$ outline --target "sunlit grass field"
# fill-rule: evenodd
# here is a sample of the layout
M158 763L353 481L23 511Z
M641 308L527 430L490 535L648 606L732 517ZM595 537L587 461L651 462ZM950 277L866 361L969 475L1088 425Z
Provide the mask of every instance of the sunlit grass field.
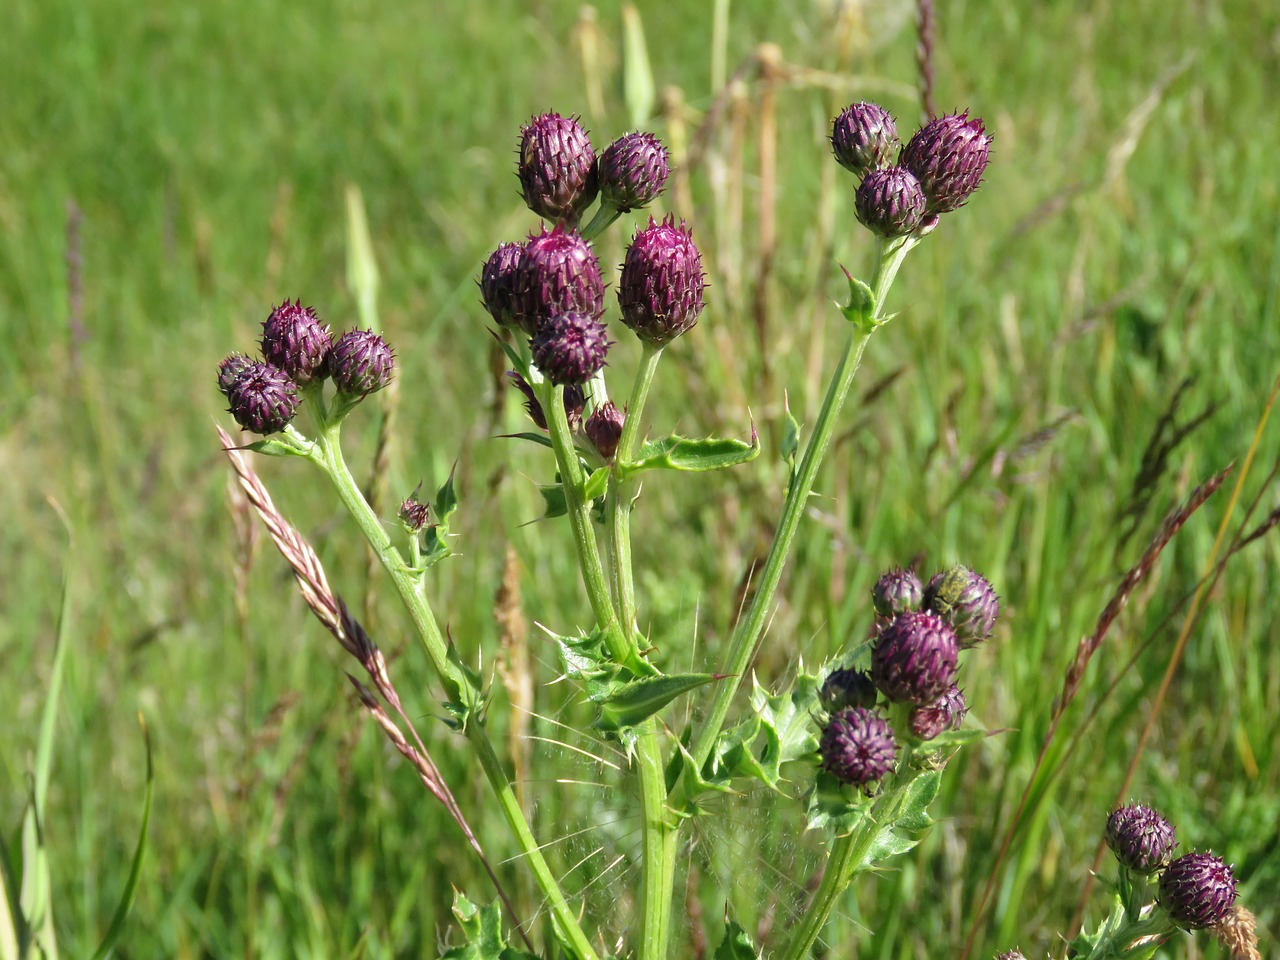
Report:
M273 303L296 295L340 329L358 320L347 268L348 196L362 197L381 279L377 308L401 370L383 513L420 483L433 490L457 463L456 555L433 573L433 600L464 656L492 675L499 638L493 600L513 556L538 715L513 747L537 834L611 952L630 915L639 822L615 771L569 747L621 761L598 737L535 622L568 633L589 618L563 522L536 523L548 459L499 435L524 429L522 408L504 386L473 279L493 246L535 229L512 174L518 126L536 111L580 113L599 147L638 122L621 10L570 3L381 4L349 0L137 4L124 0L18 0L0 28L0 538L1 825L10 838L20 819L57 626L61 580L69 577L71 658L61 706L47 821L59 935L66 956L89 955L105 929L128 871L141 813L145 763L139 713L153 736L157 794L145 862L121 957L431 957L449 937L451 888L492 896L453 827L361 712L342 674L349 664L299 601L285 566L262 537L246 584L214 423L231 426L213 382L219 357L250 346ZM1266 943L1280 925L1280 647L1275 643L1280 539L1273 531L1232 557L1190 621L1190 598L1227 541L1276 510L1277 423L1261 423L1280 364L1279 8L1269 3L941 3L935 66L939 107L980 113L997 139L985 186L909 258L893 294L897 318L873 339L755 668L766 685L866 634L871 583L889 565L967 562L987 573L1003 597L1002 628L962 677L977 723L1001 731L952 763L938 808L947 819L893 871L861 882L828 932L832 957L957 957L1042 744L1075 649L1169 512L1200 482L1234 462L1234 473L1165 550L1096 654L1035 781L972 954L1060 952L1099 838L1182 632L1187 641L1129 791L1176 821L1183 850L1212 848L1233 862ZM813 416L842 333L840 269L868 270L871 245L853 217L853 184L828 156L828 120L852 99L879 99L908 133L919 119L912 4L865 4L737 2L717 33L710 2L641 5L654 128L687 162L660 207L688 219L707 259L708 306L696 330L667 352L648 411L651 432L746 436L755 422L767 455L728 474L646 480L635 522L642 623L672 664L710 663L732 625L748 570L766 551L786 479L777 451L786 401L801 423ZM478 771L439 722L438 696L404 617L321 478L296 462L258 463L283 510L315 542L340 592L358 600L441 764L496 862L514 854ZM714 944L726 902L744 918L801 910L819 847L785 800L729 797L687 834L701 920L680 909L675 948L692 957L703 925ZM367 474L380 420L374 403L348 423L349 458ZM751 59L761 43L777 44L784 68L769 90ZM632 214L597 244L606 265L620 262ZM516 859L500 868L532 915L538 902ZM609 358L621 394L639 353L626 341ZM1217 956L1215 945L1176 939L1163 956ZM498 732L511 713L494 674Z

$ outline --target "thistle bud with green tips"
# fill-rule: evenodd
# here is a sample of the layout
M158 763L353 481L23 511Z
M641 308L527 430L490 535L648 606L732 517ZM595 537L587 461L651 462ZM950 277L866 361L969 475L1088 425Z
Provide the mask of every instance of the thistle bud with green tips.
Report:
M882 617L895 617L902 613L919 609L923 599L923 586L918 576L912 570L896 568L883 574L872 588L872 601L876 614Z
M602 203L621 212L626 212L646 206L662 194L669 175L669 153L659 139L651 133L636 132L626 134L609 145L599 157L599 184Z
M623 322L643 340L661 347L691 329L695 325L703 307L703 294L706 286L700 253L684 223L677 226L673 217L669 216L659 223L650 218L647 226L637 231L627 251L620 278L618 293Z
M864 177L855 195L855 212L860 223L878 236L888 239L903 237L915 231L923 222L926 211L926 198L919 182L912 173L900 166L871 171Z
M542 323L556 315L573 312L599 319L604 309L604 288L598 261L590 245L575 232L558 227L531 237L524 246L515 272L514 319L527 335L534 336Z
M522 126L517 170L525 202L534 213L549 220L574 224L598 194L598 176L596 155L587 133L575 118L547 113L533 117L527 125Z
M286 300L279 306L274 308L263 325L261 351L263 359L276 367L301 387L325 376L328 357L332 346L332 339L329 327L319 319L311 307L303 308L299 300L292 302Z
M217 381L219 390L224 396L229 398L230 392L236 381L244 371L255 365L255 361L250 357L239 352L228 355L219 364Z
M991 136L985 132L983 121L964 112L940 117L928 123L912 137L903 150L900 163L916 176L927 199L927 213L933 215L954 211L964 204L980 184L989 159Z
M277 367L269 363L259 362L242 369L231 384L227 392L229 411L242 428L264 436L276 433L284 429L294 418L298 404L296 384Z
M580 385L585 383L603 367L610 343L605 325L592 316L575 312L568 312L552 318L543 324L530 342L532 357L538 368L548 380L557 385Z
M848 707L872 708L877 704L878 692L869 675L865 672L847 668L839 668L828 674L819 692L819 700L825 710L834 713Z
M964 565L957 564L934 575L925 588L923 602L924 608L935 613L950 624L962 648L966 649L977 645L990 637L999 613L999 601L989 582L979 574Z
M927 705L948 691L954 684L958 659L959 646L951 626L931 612L908 612L899 616L880 633L872 649L871 677L876 686L891 702Z
M870 171L890 166L892 156L899 146L896 124L887 110L875 103L861 101L846 108L833 121L830 142L837 162L860 178L865 177Z
M831 717L821 734L819 749L823 768L843 783L861 787L879 780L892 771L896 760L897 748L890 726L884 718L869 708L850 707L838 711Z
M1236 898L1236 884L1233 869L1219 857L1207 852L1187 854L1172 861L1160 875L1158 902L1176 924L1186 929L1199 929L1214 926L1229 916Z
M382 337L370 330L352 330L343 334L333 348L330 365L333 382L340 393L355 397L363 397L384 388L390 383L394 368L394 356L390 347Z

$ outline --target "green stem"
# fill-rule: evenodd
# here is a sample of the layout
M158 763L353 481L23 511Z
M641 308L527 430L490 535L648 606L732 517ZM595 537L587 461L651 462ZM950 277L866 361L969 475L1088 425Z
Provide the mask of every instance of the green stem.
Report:
M621 215L621 211L602 202L590 222L578 232L584 240L591 241L616 221Z

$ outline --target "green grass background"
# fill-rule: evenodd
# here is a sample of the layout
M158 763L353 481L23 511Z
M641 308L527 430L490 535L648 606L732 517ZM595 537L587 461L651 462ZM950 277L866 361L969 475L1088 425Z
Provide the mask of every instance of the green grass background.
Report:
M430 956L448 935L450 884L483 898L490 892L449 825L349 697L341 653L310 618L269 544L258 552L243 630L234 610L234 538L213 422L229 423L212 382L219 357L250 345L272 302L299 295L339 328L355 322L345 271L344 188L362 190L382 278L380 309L402 371L390 495L438 484L459 461L458 555L435 573L435 603L467 656L494 659L493 599L508 542L519 554L525 616L568 632L586 616L564 526L532 523L547 459L492 435L522 428L513 397L495 422L489 339L472 279L491 247L534 228L512 176L517 126L534 111L583 112L599 146L625 129L620 11L598 8L605 115L592 116L575 40L579 3L385 4L347 0L135 4L126 0L18 0L0 31L0 483L2 826L17 826L54 637L60 577L70 571L74 652L60 722L48 821L60 936L68 956L89 952L106 926L128 868L141 804L144 764L137 712L154 732L157 794L150 849L121 956ZM961 559L988 573L1004 598L1002 629L963 678L979 722L1005 731L954 761L939 808L948 819L893 871L863 883L829 933L834 955L887 958L956 955L1076 647L1169 508L1212 472L1244 458L1280 362L1276 77L1280 64L1280 9L1263 2L940 3L937 99L982 114L998 139L985 187L908 260L893 296L899 317L873 339L857 390L898 374L876 397L851 402L756 669L769 682L863 634L876 573L922 554L927 570ZM697 330L667 353L649 412L651 431L746 434L752 416L774 450L785 389L800 420L813 418L828 358L842 339L835 260L865 270L870 250L824 140L830 115L852 99L878 97L911 129L914 37L909 25L839 50L828 3L740 3L731 6L730 69L762 41L778 43L797 80L779 93L778 254L763 327L750 306L759 238L757 156L749 143L738 182L732 140L717 127L707 163L688 171L695 207L681 210L707 255L710 303ZM1280 672L1274 591L1280 555L1273 535L1234 559L1198 621L1132 792L1175 819L1185 849L1211 847L1233 861L1268 937L1279 922ZM1017 944L1042 955L1068 924L1094 848L1227 505L1231 480L1171 545L1095 657L1053 757L1094 707L1100 711L1020 829L975 957ZM783 480L776 458L730 474L648 481L636 522L643 618L674 665L711 656L731 625L740 578L767 541ZM611 937L626 929L638 823L628 794L554 780L609 781L610 770L559 746L531 745L535 824L590 919ZM714 940L725 901L746 920L774 900L779 930L819 863L789 804L744 796L691 831L706 926ZM710 3L641 6L654 80L681 90L695 120L712 105ZM363 596L366 567L355 529L301 464L259 464L282 507L316 543L340 592ZM1185 377L1181 420L1212 404L1214 413L1172 452L1132 537L1118 535L1145 447ZM437 714L431 681L386 590L373 601L371 625L415 714ZM495 860L512 854L478 776L441 725L423 719L439 758ZM588 719L533 630L539 712L582 727ZM1267 425L1242 497L1275 507L1276 424ZM82 306L68 287L68 204L79 210ZM351 460L367 465L377 419L371 410L350 421ZM623 394L638 351L617 332L612 390ZM599 750L587 737L540 720L535 732ZM600 244L604 262L619 262L628 219ZM1108 698L1103 691L1152 632L1156 638ZM1179 939L1166 956L1217 955ZM755 88L748 84L745 124L754 137ZM529 903L517 861L502 868ZM71 546L49 500L70 515ZM1069 413L1044 444L1026 441Z

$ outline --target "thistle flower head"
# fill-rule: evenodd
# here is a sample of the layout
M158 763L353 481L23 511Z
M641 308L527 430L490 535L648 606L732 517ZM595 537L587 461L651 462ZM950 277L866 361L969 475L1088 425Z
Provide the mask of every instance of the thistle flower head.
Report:
M382 337L370 330L356 330L345 332L334 345L330 362L331 376L338 391L349 396L362 397L384 388L390 383L394 368L394 356L390 347Z
M959 647L954 633L946 622L931 612L908 612L900 615L879 634L872 649L871 677L878 689L891 701L927 705L948 691L954 685Z
M618 294L623 322L643 340L656 345L664 345L694 326L702 309L705 284L700 253L684 223L677 226L673 217L669 216L659 223L650 218L647 226L637 231L627 251L621 273Z
M517 271L523 252L523 243L501 243L485 262L478 282L484 307L498 324L503 327L516 325L516 283Z
M599 160L599 180L602 202L622 212L626 212L646 206L662 194L669 174L669 153L659 139L651 133L637 132L626 134L611 143L602 153Z
M418 490L412 494L403 501L398 512L398 516L404 526L410 531L415 533L421 530L427 525L429 518L429 504L418 500Z
M838 668L830 673L825 679L819 693L819 700L825 710L832 713L848 707L872 708L876 704L878 693L874 684L867 673L849 668Z
M1160 875L1158 901L1176 924L1187 929L1196 929L1214 926L1229 916L1236 898L1236 883L1232 868L1219 857L1207 852L1187 854L1172 861Z
M269 363L254 363L242 369L228 389L229 411L241 427L261 435L269 435L283 430L295 416L298 404L296 385L281 369Z
M988 581L970 568L958 564L934 575L924 589L923 606L948 622L954 631L962 649L973 647L990 637L999 613L998 598Z
M899 147L896 125L889 112L876 103L861 101L848 106L833 121L830 141L837 162L861 179L872 170L890 166L892 153Z
M1025 956L1021 952L1021 951L1015 948L1015 949L997 954L993 960L1026 960Z
M895 617L902 613L919 609L922 601L923 587L919 578L912 570L896 568L881 575L872 589L872 601L876 614L883 617Z
M859 222L878 236L890 239L908 235L920 227L926 212L926 197L916 176L901 166L868 171L857 190L855 197L855 211Z
M625 414L609 400L595 409L584 424L584 432L602 458L606 460L614 459L625 421Z
M225 397L229 397L230 391L235 382L244 371L254 365L255 361L250 357L241 353L232 353L227 356L219 363L218 372L218 389Z
M603 367L610 343L604 324L592 316L575 312L567 312L554 317L543 323L530 342L532 356L539 369L548 380L557 385L582 385Z
M596 155L586 132L575 118L548 113L535 116L521 130L517 171L526 205L536 214L549 220L574 222L594 200L599 190Z
M516 268L514 304L515 322L531 337L543 322L559 314L574 312L597 318L604 313L604 287L597 259L590 245L575 232L558 226L530 237L524 247Z
M1177 844L1174 827L1154 809L1138 804L1130 804L1117 809L1108 816L1105 829L1106 842L1122 866L1137 873L1149 874L1161 868L1169 861L1171 853Z
M897 750L890 726L884 718L869 708L849 707L838 711L831 717L821 735L819 748L823 768L843 783L862 786L879 780L893 769Z
M526 412L537 427L543 430L548 430L546 418L540 402L530 384L515 370L506 371L506 376L513 386L524 396ZM581 426L582 416L585 406L585 396L581 385L566 385L563 394L566 419L571 430L575 431Z
M959 729L969 709L967 700L962 690L954 684L949 690L929 703L913 707L908 716L908 725L913 735L924 741L932 740L944 732Z
M292 302L286 301L274 308L263 325L261 351L263 359L282 371L298 385L304 385L315 379L322 379L326 373L326 363L333 343L329 327L319 319L311 307L303 308L299 300Z
M949 212L959 208L979 186L988 161L992 137L985 132L983 121L977 117L970 118L967 112L942 116L928 123L915 134L903 149L900 163L914 174L920 183L927 201L927 213L932 215Z

